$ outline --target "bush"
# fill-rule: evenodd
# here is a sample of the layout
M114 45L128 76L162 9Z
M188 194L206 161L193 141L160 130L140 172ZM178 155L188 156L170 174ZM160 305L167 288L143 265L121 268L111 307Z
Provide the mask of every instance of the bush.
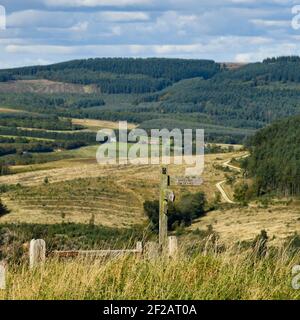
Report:
M174 230L180 226L189 226L193 220L201 216L205 213L206 198L204 193L201 192L194 194L189 193L182 196L178 203L168 203L168 230ZM158 199L153 201L144 201L144 211L148 218L149 218L152 230L156 232L159 230L159 203Z
M48 252L56 250L78 250L121 249L133 248L137 242L142 240L147 241L147 236L142 227L136 226L130 228L113 228L95 225L70 223L54 224L36 224L16 223L12 224L0 224L0 260L5 259L19 263L21 261L28 259L28 248L23 245L33 239L45 239Z
M255 255L259 258L265 257L267 252L267 245L268 239L269 239L266 231L264 230L262 230L260 234L255 238L252 244L252 247Z
M159 201L157 200L153 200L155 201L145 201L143 205L145 214L146 214L149 219L151 226L151 227L153 231L158 231L159 229Z
M4 214L8 214L9 212L8 208L2 203L1 198L0 201L0 217L6 215Z
M248 204L249 196L249 188L248 184L244 183L243 183L236 186L234 192L234 197L235 201L236 201L241 204L246 206Z
M1 164L0 165L0 176L9 175L10 173L9 167L7 165Z

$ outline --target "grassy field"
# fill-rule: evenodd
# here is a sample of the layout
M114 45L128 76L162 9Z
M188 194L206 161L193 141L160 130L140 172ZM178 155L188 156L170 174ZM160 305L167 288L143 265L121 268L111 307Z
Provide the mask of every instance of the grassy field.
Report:
M29 223L53 224L63 222L88 223L92 216L98 225L113 227L130 227L136 224L142 225L147 221L143 211L143 201L158 199L160 172L159 166L145 165L122 165L118 166L97 164L95 158L96 147L92 146L68 152L74 154L74 158L42 164L27 166L17 166L13 170L20 173L0 177L0 184L7 185L8 190L0 196L11 212L0 218L0 223L24 222ZM267 231L272 243L278 245L295 232L300 232L300 223L299 206L297 202L282 202L270 203L267 207L252 202L249 207L241 207L236 204L223 206L218 210L213 211L193 223L189 230L205 230L209 224L218 232L222 241L229 243L251 239L263 229ZM225 179L226 171L216 169L229 159L240 156L242 152L229 153L212 155L205 155L205 168L203 176L204 183L200 186L191 187L173 186L177 199L187 191L194 192L201 191L205 192L209 203L213 201L217 192L216 184ZM169 165L170 175L184 175L184 166ZM232 192L230 186L224 186L231 198ZM43 183L47 177L48 183Z
M72 123L77 125L81 125L89 129L89 130L97 132L99 130L103 128L107 129L111 129L116 130L114 129L119 129L119 123L117 122L108 121L89 119L72 119ZM129 130L133 129L137 127L137 125L132 124L128 123L128 128Z
M254 238L260 230L266 230L270 238L270 242L274 245L280 245L288 237L296 233L300 234L300 214L298 205L292 205L278 204L270 205L266 208L257 204L254 204L249 207L241 208L234 206L231 208L226 208L212 212L199 220L194 222L190 229L191 230L204 230L207 225L211 225L215 231L219 234L222 240L227 243L229 242L248 241Z
M84 86L84 85L64 83L41 79L37 80L23 80L4 82L0 83L0 92L29 93L27 92L34 93L44 94L63 93L93 93L98 91L95 86L89 85Z
M284 250L280 250L272 256L266 258L256 259L252 253L242 253L237 250L232 249L220 254L210 252L205 255L198 253L192 255L180 254L178 258L172 260L164 259L159 259L152 261L131 257L125 257L105 261L77 260L61 262L49 259L43 268L30 272L27 265L13 266L9 268L7 289L0 291L0 299L67 300L80 299L95 300L104 299L115 300L122 299L126 300L135 299L151 300L164 299L186 300L193 299L207 300L220 299L224 300L287 299L300 299L300 291L292 289L292 278L291 269L300 262L298 256L291 256Z
M21 112L25 112L23 111L10 108L0 107L0 113L10 113Z

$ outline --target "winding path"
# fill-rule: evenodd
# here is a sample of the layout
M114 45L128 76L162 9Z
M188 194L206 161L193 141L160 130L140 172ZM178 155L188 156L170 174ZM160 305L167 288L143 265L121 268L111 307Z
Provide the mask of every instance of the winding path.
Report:
M217 189L218 189L222 196L224 200L228 203L232 204L235 203L231 200L229 198L223 188L222 185L223 184L227 181L225 180L223 181L222 181L216 184Z
M226 203L234 204L235 202L231 200L227 194L222 186L225 182L226 184L226 180L224 180L222 181L217 183L216 186L216 187L221 194ZM231 169L235 170L239 172L242 172L242 169L236 166L230 164L230 163L232 159L229 159L224 162L222 166L225 167L227 167ZM247 154L244 154L244 155L237 158L235 159L240 159L245 158L249 156L248 152Z

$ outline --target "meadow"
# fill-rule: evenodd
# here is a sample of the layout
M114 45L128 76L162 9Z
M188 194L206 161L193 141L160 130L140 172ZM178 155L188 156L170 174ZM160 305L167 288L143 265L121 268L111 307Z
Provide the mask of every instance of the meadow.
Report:
M27 264L10 266L8 274L8 285L5 291L0 291L0 299L67 300L122 300L140 299L145 300L169 299L188 300L192 299L201 300L261 300L300 299L300 290L293 290L291 269L299 263L299 255L291 255L283 247L268 257L258 259L252 252L242 252L237 249L232 248L222 253L217 253L213 250L205 254L196 252L190 256L181 252L177 259L170 260L162 258L155 260L148 260L135 257L122 257L105 261L80 259L69 261L48 260L43 267L30 271Z

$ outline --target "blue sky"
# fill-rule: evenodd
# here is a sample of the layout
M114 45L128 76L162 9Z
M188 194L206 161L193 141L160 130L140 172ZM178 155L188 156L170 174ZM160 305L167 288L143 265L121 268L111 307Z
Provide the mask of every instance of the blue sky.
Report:
M300 30L294 30L291 26L293 5L300 4L300 0L194 0L0 0L0 4L6 8L7 29L0 31L0 68L38 64L45 64L79 58L115 56L120 57L155 57L206 58L218 61L242 62L257 61L269 56L300 54Z

